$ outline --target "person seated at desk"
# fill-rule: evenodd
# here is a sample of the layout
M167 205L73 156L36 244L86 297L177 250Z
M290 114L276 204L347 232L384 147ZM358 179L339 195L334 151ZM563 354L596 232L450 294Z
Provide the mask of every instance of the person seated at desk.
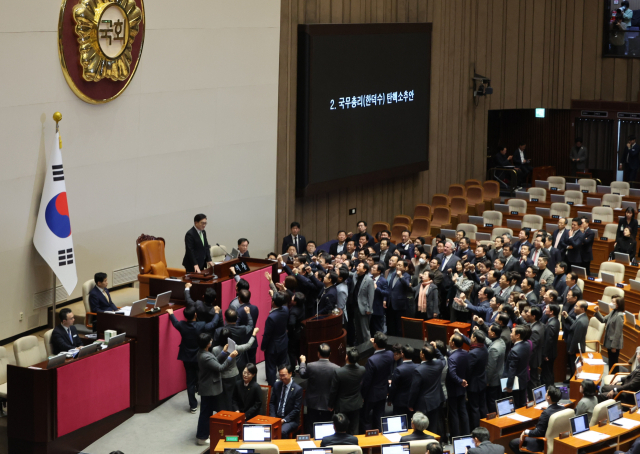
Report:
M554 386L550 386L547 390L546 399L548 406L541 414L535 428L531 430L527 430L523 431L520 437L510 441L509 446L514 454L521 454L520 447L520 442L528 451L535 452L542 452L544 448L544 442L531 437L545 437L550 418L555 413L566 408L557 404L561 398L562 394L560 390Z
M74 315L70 308L63 308L59 314L61 324L55 327L53 330L50 341L53 353L56 355L64 351L68 351L74 348L82 348L82 342L78 335L77 329L73 326L74 322Z
M303 391L301 386L293 382L292 378L293 368L290 364L279 366L279 376L280 380L274 383L270 403L270 416L281 418L282 422L281 430L283 439L288 438L291 433L297 429L300 424L300 414L302 410L302 399Z
M634 237L631 236L631 230L629 227L625 227L623 231L623 235L618 237L614 248L614 252L624 253L629 255L629 259L632 260L635 258L637 249L637 243Z
M118 309L113 302L107 288L108 282L106 273L99 272L94 275L95 287L89 292L89 300L91 312L100 313L107 311L117 311Z
M407 442L420 440L433 439L435 440L433 436L432 436L423 432L429 427L429 421L428 417L421 412L417 411L413 415L411 424L413 431L411 434L402 436L399 442Z
M477 427L471 431L471 435L476 448L467 448L466 454L504 454L506 449L502 446L497 444L490 443L490 435L488 429L481 427Z
M576 415L587 414L589 422L591 420L594 408L598 404L598 400L596 396L597 390L595 383L592 380L586 379L581 382L580 387L580 391L583 395L582 399L578 403L575 410Z
M627 375L619 375L608 385L601 386L600 392L601 394L599 400L602 402L603 398L612 399L616 397L616 395L622 391L630 391L635 392L640 391L640 368L636 367L637 368ZM635 405L634 398L632 394L623 393L620 398L623 402ZM640 347L636 348L637 361L640 361Z
M242 380L236 381L233 396L233 411L240 412L245 414L245 420L247 421L259 415L262 405L261 387L255 380L257 373L257 367L252 363L247 364L242 373Z
M245 238L240 238L238 241L238 253L237 258L243 257L247 258L251 257L248 250L249 240Z
M335 432L333 435L323 437L320 447L327 447L337 445L359 445L358 439L356 436L348 434L347 432L350 422L347 416L341 413L337 413L333 415L332 420Z

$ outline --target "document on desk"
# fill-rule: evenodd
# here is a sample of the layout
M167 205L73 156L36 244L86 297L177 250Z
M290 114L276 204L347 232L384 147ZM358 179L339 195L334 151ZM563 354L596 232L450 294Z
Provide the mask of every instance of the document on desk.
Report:
M529 421L533 418L531 418L515 413L511 413L513 414L505 415L509 418L513 419L517 421L524 422Z
M299 446L301 450L308 449L317 449L317 447L313 441L298 441L297 443Z
M126 316L130 316L131 311L132 307L133 306L124 306L118 311L124 312L125 317Z
M605 362L601 359L594 359L584 358L584 363L590 365L594 366L599 365L605 365Z
M503 392L506 390L507 382L508 378L502 378L500 379L501 383L501 387ZM518 390L519 388L519 381L517 375L514 379L513 386L512 390Z
M236 345L235 341L231 338L229 337L227 341L228 343L228 350L227 350L229 354L236 350Z
M597 381L601 379L601 375L602 374L581 372L576 378L583 380L588 379L593 381Z
M548 403L546 402L542 402L542 403L535 405L535 407L533 408L543 410L547 408L548 407Z
M383 435L393 443L399 443L401 438L401 434L399 433L388 433Z
M590 430L573 436L576 438L581 439L588 442L595 443L605 439L609 438L609 436L605 434L601 433Z
M640 421L638 421L626 418L621 418L612 423L613 424L618 425L628 430L640 426Z

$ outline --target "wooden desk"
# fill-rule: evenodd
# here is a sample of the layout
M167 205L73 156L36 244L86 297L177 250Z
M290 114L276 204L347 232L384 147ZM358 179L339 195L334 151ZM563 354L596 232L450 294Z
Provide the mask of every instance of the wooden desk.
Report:
M524 407L516 410L517 414L531 418L531 420L522 422L508 417L498 417L490 420L484 419L480 419L480 427L486 428L490 433L490 442L504 446L507 450L510 441L514 438L518 437L523 430L535 427L543 410L535 409L534 407L528 408ZM567 408L574 408L576 401L572 400L571 404L566 405Z
M577 379L575 373L570 382L570 398L578 400L582 398L582 394L580 392L580 386L583 379ZM604 365L600 365L596 366L590 365L583 363L582 368L582 372L591 373L595 373L600 374L600 379L594 381L597 387L601 383L602 379L602 375L604 372ZM602 359L602 355L600 353L592 352L593 359ZM582 358L588 358L588 354L584 354ZM578 356L576 353L576 357Z
M368 437L364 435L357 435L359 445L363 450L367 448L378 448L383 444L391 444L392 442L383 435ZM278 439L271 442L278 447L280 452L293 452L297 453L302 451L295 439ZM210 452L222 452L226 449L236 449L243 445L244 441L234 442L226 442L221 440L216 445ZM429 435L433 436L436 440L440 441L440 436L431 432L425 431ZM411 434L414 430L408 430L410 431L400 434L403 435ZM319 440L316 441L312 439L319 448L321 441Z
M247 424L251 424L272 425L272 439L278 439L278 440L282 438L281 430L282 422L281 418L267 416L259 415L246 422Z
M343 313L341 309L338 315L329 314L311 317L302 321L301 328L300 352L312 361L317 355L319 345L326 342L331 348L331 353L329 359L332 363L342 366L346 363L346 339L347 333L343 326Z

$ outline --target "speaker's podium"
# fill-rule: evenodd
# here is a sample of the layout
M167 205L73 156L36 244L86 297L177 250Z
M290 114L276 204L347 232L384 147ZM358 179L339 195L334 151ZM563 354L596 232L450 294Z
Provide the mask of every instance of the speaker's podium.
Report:
M340 309L339 314L330 314L315 316L302 321L301 351L308 359L317 357L318 346L323 343L327 343L331 348L330 361L341 366L345 364L346 346L346 330L342 327L343 313Z

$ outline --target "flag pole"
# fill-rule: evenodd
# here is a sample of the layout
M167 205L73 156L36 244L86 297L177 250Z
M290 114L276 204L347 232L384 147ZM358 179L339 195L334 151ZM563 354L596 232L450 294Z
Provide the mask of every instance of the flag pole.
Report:
M52 270L53 279L52 286L52 328L55 328L56 324L56 318L55 320L56 312L56 273ZM62 118L62 114L59 112L54 112L53 119L56 123L56 135L59 131L59 122Z

